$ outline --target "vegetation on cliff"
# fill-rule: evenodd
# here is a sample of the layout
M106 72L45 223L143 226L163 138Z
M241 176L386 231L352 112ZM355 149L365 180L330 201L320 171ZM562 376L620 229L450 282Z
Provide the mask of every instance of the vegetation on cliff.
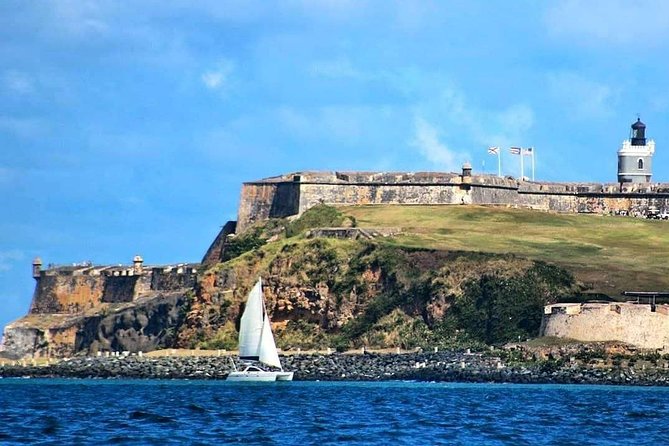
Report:
M12 336L28 353L40 347L52 351L145 350L163 347L183 347L236 349L239 320L246 296L258 277L263 277L266 299L281 349L360 348L473 347L535 337L538 333L544 304L596 298L616 299L622 289L664 290L669 269L669 222L582 215L561 215L517 209L464 206L368 206L337 209L319 204L298 218L266 221L224 241L221 263L200 270L191 283L175 283L173 293L145 296L130 303L95 305L63 322L63 315L49 314L32 315L17 322ZM374 231L330 231L333 236L360 239L318 238L312 227L399 227L400 235L373 238ZM60 333L45 348L41 340L55 326ZM63 294L64 304L71 304L73 297Z
M669 222L626 217L578 214L560 214L523 209L476 206L416 206L374 205L342 208L342 212L353 216L361 227L387 226L404 228L405 234L395 238L393 242L400 246L452 250L480 251L504 254L509 253L528 258L556 264L570 271L592 293L599 293L616 298L624 290L666 290L669 270Z
M576 282L570 273L557 266L511 254L458 250L445 250L403 245L398 239L352 240L305 238L305 232L313 227L341 225L346 217L339 210L320 205L293 222L284 222L286 237L276 237L271 241L216 266L203 275L193 309L180 333L180 346L234 349L236 341L236 330L246 294L259 275L264 278L267 303L275 326L279 348L333 348L344 349L363 346L382 348L400 347L404 348L504 343L510 340L524 339L538 334L543 306L577 290ZM269 232L253 228L255 236Z

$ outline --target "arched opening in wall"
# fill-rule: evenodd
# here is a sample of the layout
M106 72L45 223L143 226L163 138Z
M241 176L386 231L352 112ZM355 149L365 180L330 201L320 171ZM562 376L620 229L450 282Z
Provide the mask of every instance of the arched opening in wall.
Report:
M642 158L639 158L638 161L638 168L639 170L643 170L644 166L644 162Z

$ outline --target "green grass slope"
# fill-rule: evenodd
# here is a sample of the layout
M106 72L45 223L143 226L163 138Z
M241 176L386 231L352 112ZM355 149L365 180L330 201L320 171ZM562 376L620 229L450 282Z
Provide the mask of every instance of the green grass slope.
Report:
M375 205L342 208L342 212L354 217L359 227L401 227L405 233L387 241L402 246L449 250L477 251L495 253L508 253L558 264L572 271L578 280L594 292L607 294L617 298L623 290L669 290L669 222L610 216L558 214L530 210L494 207L468 206L419 206Z

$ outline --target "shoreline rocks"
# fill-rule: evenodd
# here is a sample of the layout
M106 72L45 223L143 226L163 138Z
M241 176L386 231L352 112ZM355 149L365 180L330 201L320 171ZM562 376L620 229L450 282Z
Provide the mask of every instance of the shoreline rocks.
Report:
M381 381L398 380L452 382L480 382L539 384L593 384L659 386L669 386L669 370L663 368L603 367L579 364L561 364L545 361L507 364L498 357L458 352L442 352L438 353L297 355L286 356L281 359L285 370L295 371L295 381ZM228 356L174 357L132 357L76 357L45 366L3 365L0 369L0 377L109 378L162 379L197 379L218 380L225 379L233 366Z

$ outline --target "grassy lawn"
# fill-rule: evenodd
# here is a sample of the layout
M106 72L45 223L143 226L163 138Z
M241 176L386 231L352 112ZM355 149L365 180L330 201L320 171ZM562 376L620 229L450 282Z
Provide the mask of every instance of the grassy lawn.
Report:
M354 216L361 227L400 227L406 233L387 241L398 245L450 250L464 250L500 253L513 253L562 265L571 270L579 280L591 287L593 292L601 292L616 298L624 290L669 290L669 222L621 217L590 215L558 214L511 208L454 205L434 206L375 205L342 208L344 213Z

